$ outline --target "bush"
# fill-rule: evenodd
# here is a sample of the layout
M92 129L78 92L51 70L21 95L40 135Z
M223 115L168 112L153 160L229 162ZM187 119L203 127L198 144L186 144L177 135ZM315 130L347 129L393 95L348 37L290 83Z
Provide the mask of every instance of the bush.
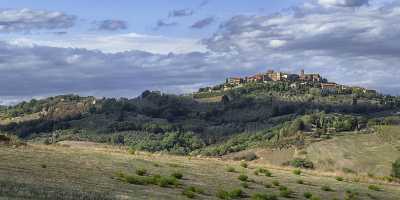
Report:
M272 175L272 173L267 169L262 168L258 168L255 172L256 175L260 174L264 174L266 176L271 177Z
M311 161L304 159L300 158L296 158L294 159L288 163L287 164L294 167L299 168L310 169L314 169L314 165Z
M299 184L304 184L304 181L302 180L297 180L296 183Z
M136 172L137 175L141 176L145 176L147 174L147 170L145 169L137 169Z
M351 174L355 174L357 173L353 170L349 168L342 168L342 171L345 173Z
M244 196L244 192L240 189L235 189L229 192L231 198L239 198Z
M225 170L228 172L235 173L236 171L234 167L229 167Z
M249 188L249 187L248 183L244 182L243 182L239 184L242 186L240 187L247 188L245 189Z
M191 186L187 188L181 193L185 196L189 198L195 198L196 196L196 194L202 194L205 192L201 189L197 188L193 186Z
M343 181L345 179L343 177L339 177L339 176L335 178L337 181Z
M239 175L238 179L241 181L245 182L248 181L248 176L243 174Z
M43 169L47 168L47 165L46 164L41 164L41 168L45 168Z
M149 176L144 176L128 175L121 173L117 173L116 175L118 180L131 184L140 185L150 185L148 184L157 185L161 187L176 186L180 185L177 179L173 177L163 177L159 175Z
M136 151L135 149L131 148L129 148L128 153L132 155L135 155Z
M333 189L326 185L325 185L321 187L321 190L330 192L335 190L333 190Z
M290 198L292 197L290 196L294 193L290 190L280 190L279 194L281 197Z
M157 182L155 183L161 187L176 186L180 185L179 184L176 178L174 177L163 177L162 176L155 178L155 180L153 181Z
M193 199L191 198L195 198L196 194L193 192L189 190L187 190L185 189L182 193L183 195L187 197Z
M252 161L258 159L257 155L255 153L251 152L249 153L248 153L234 157L233 160L239 161L243 160L248 161Z
M303 196L307 199L309 199L313 196L312 193L308 192L304 192Z
M248 168L248 164L245 162L243 162L239 165L244 168Z
M275 180L271 183L275 186L279 186L280 185L279 181Z
M254 200L278 200L277 196L276 195L272 195L257 193L253 195L252 195L251 199Z
M227 191L220 189L219 191L218 189L216 196L221 199L228 199L239 198L244 196L244 192L240 189L234 189L231 191Z
M381 191L381 188L375 185L369 185L368 188L370 190L377 191Z
M175 172L171 174L171 176L177 179L182 179L183 178L183 174L179 172Z
M400 159L396 160L392 165L392 176L396 178L400 178Z
M273 186L271 184L267 183L265 183L264 186L266 188L271 188Z
M285 186L280 186L279 189L280 191L284 191L289 189Z
M302 171L301 173L301 170L297 169L295 170L293 170L293 174L297 175L301 175Z

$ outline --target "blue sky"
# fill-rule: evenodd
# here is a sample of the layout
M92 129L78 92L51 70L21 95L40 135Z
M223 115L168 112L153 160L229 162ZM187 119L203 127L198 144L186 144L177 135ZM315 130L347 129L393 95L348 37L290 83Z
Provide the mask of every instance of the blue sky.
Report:
M110 19L122 19L128 22L130 26L125 32L135 32L143 34L159 34L176 36L195 37L199 37L210 33L210 30L194 31L186 28L194 21L208 17L213 16L220 20L224 20L238 14L257 14L264 13L264 14L276 12L294 5L298 4L299 0L285 0L281 1L275 0L255 0L243 1L211 0L207 1L203 0L161 0L143 1L121 0L116 1L106 0L56 0L39 0L35 1L29 0L15 0L11 1L4 1L0 2L0 7L5 8L26 8L43 10L60 11L78 16L87 23L95 20ZM192 9L196 12L193 16L168 20L178 22L181 24L173 29L169 28L156 31L154 27L157 21L161 19L167 19L169 13L173 10L178 10L181 9ZM80 27L80 31L85 31L85 27ZM202 4L206 5L200 8Z
M219 83L229 76L244 76L272 69L290 72L299 72L302 68L309 72L320 73L329 80L349 85L366 87L390 94L400 94L400 0L248 0L244 1L220 0L151 0L143 1L121 0L15 0L11 1L0 1L0 86L0 104L8 104L30 99L69 93L111 97L135 97L145 89L160 90L171 93L183 93L192 92L199 88Z

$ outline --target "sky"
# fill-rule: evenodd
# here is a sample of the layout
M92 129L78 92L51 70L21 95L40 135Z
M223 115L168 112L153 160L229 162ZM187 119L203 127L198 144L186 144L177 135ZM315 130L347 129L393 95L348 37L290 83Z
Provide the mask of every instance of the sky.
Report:
M0 0L0 104L11 104L26 100L64 94L90 95L100 97L135 97L145 90L160 90L164 92L177 94L193 92L199 88L220 83L228 76L246 76L271 69L294 73L298 73L302 68L311 73L319 73L331 81L349 85L372 88L386 94L400 95L400 0L236 0L151 0L143 1L121 0L116 1L106 0L16 0L10 1Z

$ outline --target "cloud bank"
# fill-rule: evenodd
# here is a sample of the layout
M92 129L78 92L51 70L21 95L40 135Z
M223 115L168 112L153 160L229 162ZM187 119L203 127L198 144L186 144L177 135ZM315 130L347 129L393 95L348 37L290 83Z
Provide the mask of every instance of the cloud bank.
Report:
M372 5L351 9L341 6L328 6L312 3L272 15L238 15L222 23L215 33L201 41L208 51L195 52L189 51L176 53L141 51L119 51L111 53L95 50L100 48L87 49L57 47L49 47L49 44L33 45L20 45L1 42L0 48L0 97L6 98L8 103L14 101L10 97L22 99L35 96L46 96L67 93L76 93L84 95L133 97L146 89L161 90L175 93L192 91L196 88L221 82L226 76L248 75L269 69L296 72L303 68L309 72L317 72L336 82L373 88L385 93L400 94L400 20L400 3L393 3L382 6ZM145 38L151 40L141 43L145 45L155 38L147 37L136 37L133 41L145 41ZM98 40L100 45L116 39ZM121 44L128 40L123 39Z
M124 30L128 28L127 22L122 20L102 20L104 21L96 22L94 23L97 25L96 29L98 30L113 31Z
M75 25L76 17L72 15L68 15L62 12L55 12L42 10L20 9L4 9L0 11L0 32L27 32L35 30L67 29Z

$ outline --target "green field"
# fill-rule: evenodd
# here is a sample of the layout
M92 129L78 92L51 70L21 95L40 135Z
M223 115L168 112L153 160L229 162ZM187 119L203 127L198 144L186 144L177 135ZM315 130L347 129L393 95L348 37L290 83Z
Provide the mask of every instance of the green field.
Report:
M354 182L350 180L338 181L335 178L313 172L304 172L300 175L294 175L291 168L268 167L266 165L249 162L248 168L241 167L241 162L211 158L185 157L137 152L133 156L126 149L83 142L65 142L61 145L31 145L14 148L9 146L0 146L0 199L189 199L181 193L191 185L203 192L193 194L195 199L218 199L217 195L222 190L229 191L240 188L244 193L238 198L249 199L257 193L262 194L276 194L279 199L306 199L303 192L309 192L321 199L344 199L351 194L358 194L356 199L383 199L398 200L400 196L400 186L395 184L379 183ZM173 172L180 172L184 177L180 180L176 180L179 184L175 186L160 187L159 185L150 184L142 185L132 184L119 180L117 174L121 173L138 177L135 173L139 169L146 169L148 177L158 174L164 177L170 177ZM259 168L267 169L272 173L271 177L254 173ZM246 183L249 188L245 188L238 177L242 174L248 175L249 179ZM285 187L290 192L290 198L280 196ZM369 189L370 185L378 186L379 191ZM333 191L323 191L322 186L328 186ZM236 172L228 172L227 167L233 167ZM275 186L277 182L283 187ZM301 185L299 180L304 181Z

